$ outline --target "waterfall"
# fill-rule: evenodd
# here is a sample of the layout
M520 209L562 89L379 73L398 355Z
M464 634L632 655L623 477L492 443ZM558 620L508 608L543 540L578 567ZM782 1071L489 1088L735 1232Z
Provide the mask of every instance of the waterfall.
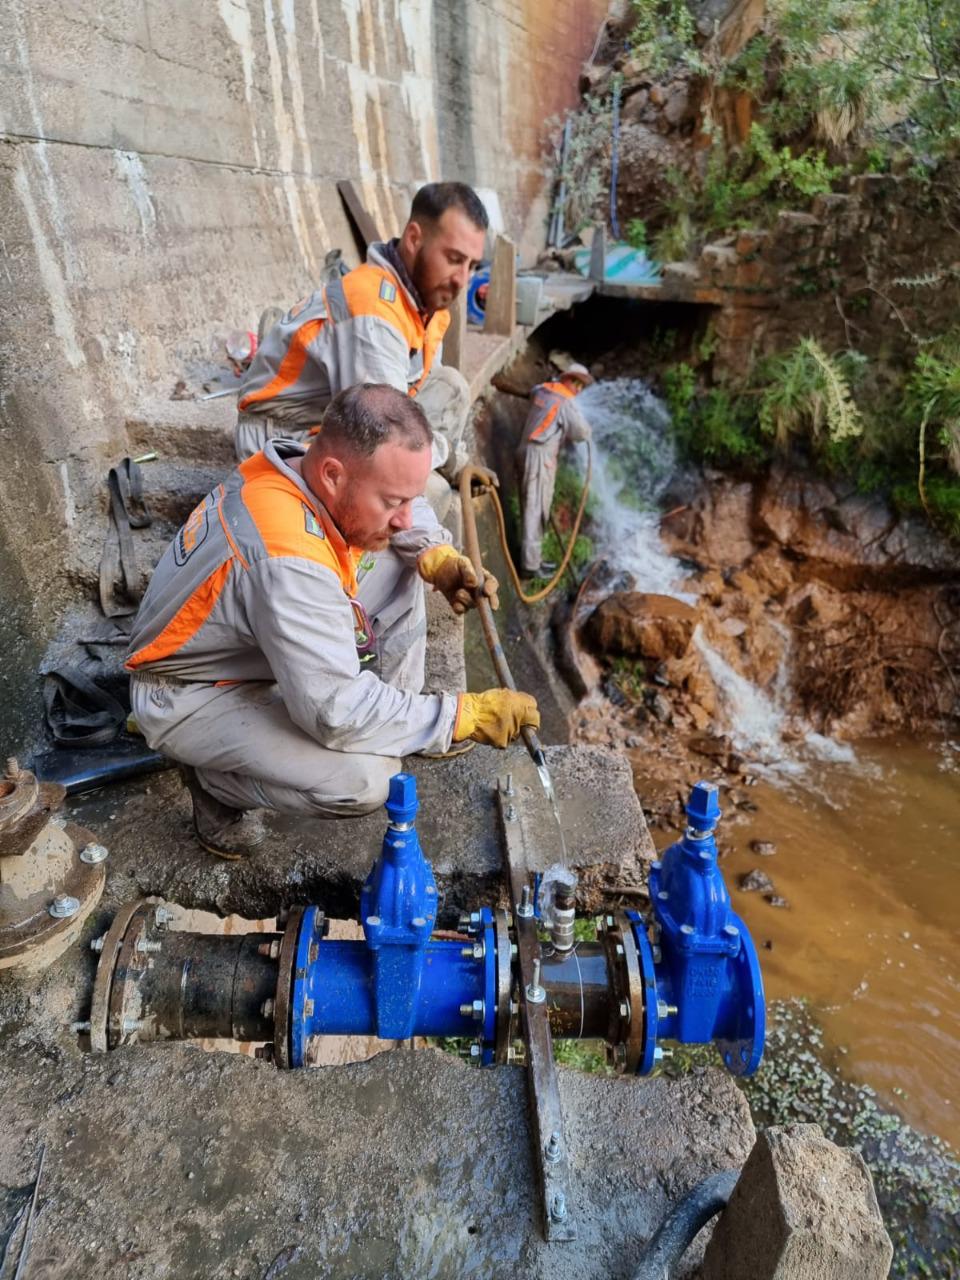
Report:
M693 604L699 597L682 589L689 574L680 561L666 550L660 538L658 503L678 466L667 407L641 380L624 378L593 384L579 395L578 402L591 426L593 441L594 540L614 573L626 577L633 590L666 595ZM725 729L733 745L773 774L788 778L804 773L807 763L815 760L851 764L857 760L852 749L803 727L788 743L791 635L786 627L779 627L785 643L779 669L768 693L735 670L709 642L698 625L692 638L716 687Z

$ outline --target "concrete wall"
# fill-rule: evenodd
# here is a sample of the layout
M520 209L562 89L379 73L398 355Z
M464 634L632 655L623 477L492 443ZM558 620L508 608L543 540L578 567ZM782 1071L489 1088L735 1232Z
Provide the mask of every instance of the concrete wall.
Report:
M544 120L576 100L577 73L607 6L600 0L232 0L146 0L8 1L0 32L0 309L3 328L0 367L0 639L6 656L0 725L12 733L11 704L66 605L91 587L105 521L104 472L127 450L126 417L167 403L177 379L208 358L215 330L254 324L263 304L294 300L308 289L329 246L354 251L334 183L351 177L384 232L398 231L412 193L424 180L453 176L498 191L507 229L529 253L542 242Z

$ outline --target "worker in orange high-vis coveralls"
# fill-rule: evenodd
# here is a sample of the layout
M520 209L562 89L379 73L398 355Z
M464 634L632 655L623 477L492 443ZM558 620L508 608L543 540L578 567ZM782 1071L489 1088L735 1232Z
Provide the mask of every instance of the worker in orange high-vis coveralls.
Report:
M450 319L448 309L464 288L482 256L488 219L483 205L472 188L460 183L431 183L417 191L406 226L398 239L370 245L366 263L323 285L298 303L266 334L241 385L235 442L238 459L251 457L271 436L302 439L315 430L330 399L340 390L362 382L388 384L416 398L435 432L434 467L442 467L450 480L467 459L456 456L470 404L468 386L458 371L441 365L442 340Z
M205 847L224 857L242 857L263 839L258 807L323 816L359 815L382 804L401 756L419 752L442 753L468 739L504 747L526 726L540 723L533 697L505 690L424 694L424 582L441 591L457 613L471 607L479 589L496 605L496 581L487 574L481 588L471 562L457 552L421 497L431 469L431 428L415 401L391 387L363 385L337 394L323 418L323 429L310 444L272 440L197 506L162 556L140 606L127 655L133 712L148 745L181 762L192 797L196 832Z
M526 420L518 452L518 466L521 477L522 529L522 570L526 576L550 577L557 565L541 562L541 547L553 500L560 449L565 442L578 442L590 439L591 431L589 425L573 400L579 391L594 381L584 365L573 363L557 381L540 384L531 391L531 407Z

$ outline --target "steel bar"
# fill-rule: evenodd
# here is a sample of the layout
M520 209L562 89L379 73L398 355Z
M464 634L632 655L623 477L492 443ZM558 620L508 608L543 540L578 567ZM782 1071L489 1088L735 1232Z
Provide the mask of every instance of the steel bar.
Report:
M515 910L514 915L520 981L521 1003L527 1063L528 1097L535 1159L541 1188L545 1239L551 1243L576 1239L577 1233L569 1198L569 1167L547 1001L542 997L538 1003L530 998L539 985L541 958L535 917L522 918ZM516 815L516 799L505 796L505 784L498 788L497 797L503 832L511 900L515 904L521 900L524 887L531 883L522 825Z

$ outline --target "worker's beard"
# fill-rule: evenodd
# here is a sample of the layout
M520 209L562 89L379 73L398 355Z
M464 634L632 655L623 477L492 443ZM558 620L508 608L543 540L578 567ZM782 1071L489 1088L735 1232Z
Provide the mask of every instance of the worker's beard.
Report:
M366 551L380 551L386 548L392 536L392 530L386 526L372 528L369 518L365 519L356 501L357 486L353 483L349 483L338 511L330 513L346 543L351 546Z
M457 296L459 289L444 282L436 284L431 277L426 257L425 245L418 250L413 263L411 277L419 298L426 311L431 314L436 311L450 307Z

